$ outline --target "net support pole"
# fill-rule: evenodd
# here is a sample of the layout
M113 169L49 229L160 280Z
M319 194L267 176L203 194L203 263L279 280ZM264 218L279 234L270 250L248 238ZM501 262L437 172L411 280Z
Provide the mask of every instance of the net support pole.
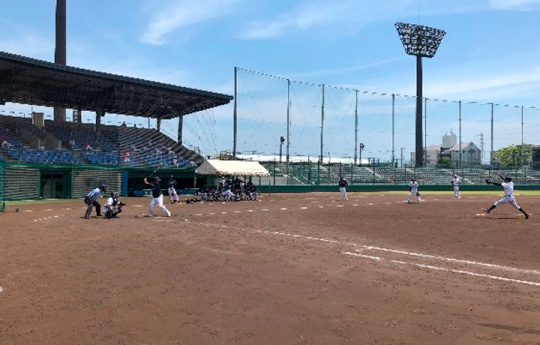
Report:
M395 94L392 94L392 153L391 160L392 164L392 168L394 168L395 162Z
M524 166L524 108L525 107L521 106L521 167L523 170Z
M290 81L291 80L287 79L287 107L286 111L287 119L286 118L287 123L286 134L287 138L286 149L286 162L287 174L289 169L290 148Z
M462 169L462 171L461 173L463 177L463 171L462 152L462 108L462 104L460 100L458 103L459 127L459 161L460 169Z
M423 159L424 164L427 164L428 160L427 145L427 98L424 98L424 138L423 153L424 161Z
M354 154L354 164L356 167L357 162L358 152L358 94L359 90L355 90L355 135Z
M491 139L490 158L490 168L494 167L493 166L494 145L494 105L495 104L491 103Z
M320 164L323 164L324 152L323 153L324 146L323 142L324 130L324 117L325 97L325 87L323 83L322 85L322 90L321 111L321 121L320 142Z
M233 118L233 151L232 153L233 159L236 159L237 147L237 73L238 67L234 67L234 97Z
M178 144L183 145L183 139L182 135L183 131L183 117L184 116L180 115L178 117Z

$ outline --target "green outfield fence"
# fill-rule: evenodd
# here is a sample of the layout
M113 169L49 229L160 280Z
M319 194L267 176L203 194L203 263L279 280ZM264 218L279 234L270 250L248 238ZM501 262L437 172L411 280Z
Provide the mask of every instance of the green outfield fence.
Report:
M494 181L498 180L497 173L512 177L517 189L527 189L536 190L540 188L540 171L531 169L527 167L516 169L492 169L488 166L484 167L455 169L432 167L417 168L413 166L397 167L379 164L361 165L336 163L332 164L321 164L312 161L308 162L291 164L272 162L262 163L269 172L271 176L258 178L256 182L260 185L261 190L278 192L296 192L329 191L336 190L340 177L345 178L349 184L349 191L391 191L408 190L408 184L412 178L417 179L421 185L423 190L451 190L451 181L456 174L462 181L462 190L480 191L487 190L497 190L501 188L484 183L487 177Z

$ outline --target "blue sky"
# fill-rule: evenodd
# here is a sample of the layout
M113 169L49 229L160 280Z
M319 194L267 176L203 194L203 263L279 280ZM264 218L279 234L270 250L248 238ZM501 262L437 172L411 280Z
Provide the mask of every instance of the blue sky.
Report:
M496 103L506 105L540 106L540 47L537 43L540 32L540 0L391 0L379 1L357 0L258 0L136 0L92 1L68 0L67 40L68 44L67 65L141 78L232 95L234 91L234 66L302 82L384 93L415 95L415 58L406 55L394 27L394 22L406 22L444 29L447 33L434 59L424 59L424 96L428 98ZM49 61L54 59L54 30L55 0L0 0L2 11L0 15L0 50ZM208 154L232 149L232 120L233 108L231 104L188 119L185 142L202 147ZM256 146L244 136L245 149L252 146L267 153L275 153L277 145ZM436 143L444 128L433 130L427 144ZM270 121L263 110L258 118L253 117L253 123L264 124ZM458 125L454 115L446 130L457 131ZM409 151L414 145L407 138L394 149L405 146ZM478 133L472 133L462 141L478 140ZM336 126L336 131L352 126L348 118L345 125ZM335 146L351 145L350 136L346 143L336 141ZM352 154L332 148L336 155ZM242 108L243 112L256 113L255 109ZM248 98L252 90L240 90ZM532 142L533 133L524 135ZM281 129L271 134L280 136ZM246 124L242 131L250 131ZM314 134L311 140L320 139ZM298 153L306 153L298 147Z

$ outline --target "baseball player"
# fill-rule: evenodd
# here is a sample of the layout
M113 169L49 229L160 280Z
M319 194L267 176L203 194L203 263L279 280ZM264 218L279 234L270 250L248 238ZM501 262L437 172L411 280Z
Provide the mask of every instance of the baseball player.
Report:
M89 219L92 212L92 208L95 207L96 209L96 214L97 216L101 216L101 206L99 202L97 200L102 197L103 197L103 193L107 191L106 190L107 186L105 184L101 184L99 187L94 189L90 192L88 194L85 198L84 201L87 206L87 209L84 217L85 219Z
M172 174L168 182L168 190L169 200L171 204L178 203L179 203L179 198L177 194L176 188L177 182L174 178Z
M459 188L460 190L461 181L457 175L454 175L454 177L451 181L451 184L453 187L455 198L461 198Z
M163 195L161 189L160 183L161 179L158 177L154 177L154 182L148 182L147 178L143 178L143 182L148 185L152 187L152 199L150 203L149 213L150 217L154 217L153 211L156 204L160 207L163 212L169 217L171 216L171 212L167 209L163 203Z
M489 178L486 179L486 183L496 185L502 186L504 190L504 197L496 202L488 209L484 209L485 212L488 213L499 205L509 203L525 215L525 219L529 219L529 214L520 207L515 200L514 195L514 185L511 178L507 176L503 177L498 171L497 175L504 181L501 183L492 182Z
M348 184L346 180L342 177L340 177L340 179L338 183L340 191L340 194L341 200L348 200L347 191L346 191Z
M416 195L417 197L417 203L420 204L421 202L421 197L419 191L419 183L415 180L417 179L412 178L409 184L410 188L410 192L408 198L407 203L411 203L411 202L413 195Z
M120 201L119 200L119 193L117 192L111 192L111 194L104 205L104 216L106 219L115 218L118 214L122 212L122 208L125 204Z

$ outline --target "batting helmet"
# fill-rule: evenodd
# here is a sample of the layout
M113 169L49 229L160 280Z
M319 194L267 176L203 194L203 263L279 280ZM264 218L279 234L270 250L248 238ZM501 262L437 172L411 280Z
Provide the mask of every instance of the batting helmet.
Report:
M162 180L158 177L154 177L154 181L156 182L160 182Z

